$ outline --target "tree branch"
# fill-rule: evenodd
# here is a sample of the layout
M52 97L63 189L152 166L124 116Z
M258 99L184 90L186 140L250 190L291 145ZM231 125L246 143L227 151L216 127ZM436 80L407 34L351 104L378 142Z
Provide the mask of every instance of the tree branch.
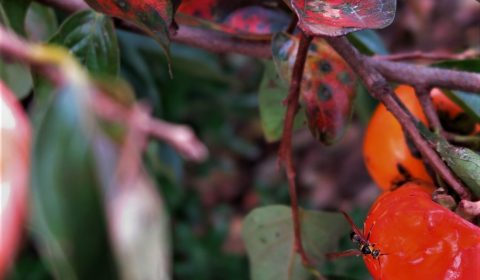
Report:
M295 62L293 68L291 82L288 95L285 101L287 106L287 110L284 121L283 133L280 145L279 154L279 159L285 169L289 184L289 189L291 200L291 206L294 230L295 244L294 242L295 251L299 253L305 266L310 266L312 265L303 247L301 236L301 223L299 215L299 210L295 177L296 177L296 173L293 162L292 155L292 135L295 116L299 108L299 100L301 84L304 70L304 67L310 43L312 38L301 32L300 41Z
M85 0L38 0L37 2L41 3L45 5L55 7L60 9L68 13L74 13L81 10L90 9L90 7L83 1Z
M192 129L186 126L168 123L159 119L155 119L145 112L142 121L139 125L138 130L147 135L152 136L167 143L177 150L186 160L197 161L197 162L205 160L208 156L208 151L204 144L196 137ZM26 64L32 65L37 68L53 82L57 87L66 81L65 74L55 67L47 64L39 64L33 59L31 54L32 46L17 36L0 25L0 56L7 59L20 61ZM91 105L100 116L111 121L129 123L130 115L130 109L123 106L108 98L99 91L94 95L94 101ZM140 110L137 107L136 111Z
M473 92L480 93L480 74L475 73L452 70L429 67L405 63L386 61L380 59L376 59L372 57L365 57L366 63L373 67L388 80L400 83L414 85L422 85L428 87L437 87L461 90L469 92Z
M439 133L443 131L441 123L433 104L430 94L431 88L420 85L416 85L415 90L416 94L422 106L423 111L425 115L428 120L430 128L433 128L434 131Z
M469 49L461 53L451 53L443 51L431 52L426 52L418 51L403 53L399 53L387 55L377 55L373 57L380 59L392 61L419 60L462 60L474 58L480 56L479 50L473 49Z
M426 141L420 134L416 127L414 118L402 103L396 96L386 80L370 63L371 59L368 59L360 54L350 43L345 37L338 37L336 38L326 38L330 45L337 51L359 76L363 81L366 87L375 99L379 99L395 117L410 136L423 157L462 199L470 200L472 196L470 192L453 173L446 165L439 156L429 145Z
M422 66L418 65L388 61L377 57L365 57L366 61L386 78L391 81L412 85L421 84L430 87L437 87L467 91L480 93L480 74ZM250 40L237 37L217 31L180 25L176 33L170 34L172 41L192 46L216 53L237 53L259 58L271 58L271 42L268 40ZM81 0L35 0L41 3L60 9L69 13L88 8L88 6ZM122 27L132 30L135 32L141 32L139 29L134 27L129 23L122 22Z
M138 114L142 113L142 118L136 118L137 131L165 142L173 147L184 159L197 162L204 161L208 156L208 150L204 144L198 139L192 129L187 126L183 125L169 123L165 121L151 117L145 109L141 110L142 107L137 105L132 108L127 108L119 104L101 93L97 93L91 105L97 114L103 118L114 122L129 123L130 115L134 113Z

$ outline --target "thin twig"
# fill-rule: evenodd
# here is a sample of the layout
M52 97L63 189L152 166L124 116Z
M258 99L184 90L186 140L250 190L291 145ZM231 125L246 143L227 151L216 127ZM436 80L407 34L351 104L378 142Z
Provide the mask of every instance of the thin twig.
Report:
M282 137L279 152L279 158L285 169L289 184L289 189L291 200L291 204L295 241L294 245L295 251L299 253L305 266L309 266L312 265L303 247L301 236L301 223L299 215L299 210L295 177L296 177L296 173L293 162L292 155L292 135L294 119L299 107L299 100L302 77L303 77L304 67L310 43L312 38L301 32L299 45L296 58L293 69L289 93L285 101L287 107L287 111L285 117Z
M480 135L462 135L448 132L444 131L443 136L450 142L462 145L474 150L479 150L480 148Z
M68 13L74 13L81 10L89 9L89 6L83 1L85 0L39 0L41 1L36 1L38 2L48 6L59 7L61 7L61 11L62 10Z
M140 105L135 104L125 117L126 133L119 154L119 159L116 169L116 180L115 185L121 188L124 187L132 187L137 179L141 171L142 161L142 155L148 135L140 128L141 126L149 116L146 112L146 108L144 108Z
M149 117L142 123L141 130L145 133L165 142L169 144L177 150L185 159L198 162L205 160L208 155L208 150L205 146L195 135L192 129L186 126L173 124L160 120ZM15 34L9 31L0 25L0 55L7 59L19 61L36 67L52 81L57 86L61 85L65 80L63 73L54 67L46 64L41 65L35 62L30 53L32 48L28 43L21 39ZM113 121L122 122L128 122L130 111L99 93L95 94L95 100L92 105L100 115Z
M289 34L293 34L293 33L295 30L297 26L298 21L298 17L296 15L292 15L292 18L289 24L289 25L285 31L285 32Z
M415 87L415 91L418 98L423 109L423 111L425 115L428 120L430 128L432 128L435 132L440 133L442 132L442 126L439 118L433 104L432 99L430 95L431 88L420 85L416 85Z
M14 60L23 63L28 64L37 71L45 75L53 84L57 86L61 86L65 82L64 78L58 69L49 65L43 65L39 64L32 60L31 53L31 46L27 42L23 40L12 31L9 30L4 26L0 24L0 55L7 61Z
M420 84L429 87L436 87L461 90L476 93L480 93L480 74L439 68L429 67L406 63L386 61L369 57L363 58L370 67L374 67L376 71L383 75L388 80L400 83L414 85Z
M155 138L166 142L179 152L181 156L187 160L198 162L204 161L208 156L208 150L204 144L198 139L192 129L187 126L169 123L162 120L152 118L149 114L144 113L145 116L142 122L136 122L140 131ZM111 99L100 93L96 93L95 97L92 105L97 113L102 117L111 121L118 122L128 122L131 109L125 107L115 102Z
M325 38L329 43L350 65L363 81L372 96L381 101L400 123L405 131L410 135L415 145L423 157L462 199L470 200L472 196L470 192L445 164L439 156L430 146L420 134L416 127L414 118L401 102L396 96L386 80L378 71L369 64L369 61L356 50L345 37L339 37L335 38Z
M461 53L450 53L445 51L429 52L416 51L403 53L399 53L387 55L377 55L374 57L383 60L395 61L416 60L462 60L474 58L480 56L479 50L473 49L469 49Z
M388 61L377 57L366 57L365 60L386 78L391 81L408 84L423 84L430 87L436 87L480 93L480 74L445 69L435 68L412 64ZM270 40L250 40L237 37L217 31L180 25L176 34L171 34L172 41L188 45L217 53L237 53L259 58L272 58ZM70 13L86 8L88 6L81 0L70 1L60 0L35 0L37 1ZM141 32L138 28L134 28L130 23L123 23L123 26L135 32Z

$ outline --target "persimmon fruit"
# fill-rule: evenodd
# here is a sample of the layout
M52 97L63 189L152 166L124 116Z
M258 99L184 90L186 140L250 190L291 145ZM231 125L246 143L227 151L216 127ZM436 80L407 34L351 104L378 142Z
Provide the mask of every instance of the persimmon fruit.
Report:
M364 158L367 169L375 182L382 190L389 190L396 187L409 180L416 179L433 182L418 152L411 141L405 136L401 126L393 115L387 110L383 104L380 104L374 112L366 130L364 141L363 150ZM480 133L480 124L476 124L468 116L461 107L448 98L441 90L434 88L430 93L434 107L442 122L443 127L448 131L466 135ZM409 111L420 121L427 125L428 121L423 112L422 107L415 93L414 88L406 85L400 85L395 90L396 95L404 104Z
M433 279L451 280L455 279L470 280L479 279L480 273L480 228L471 223L431 200L430 187L427 183L409 182L395 190L384 193L377 199L370 210L364 225L364 229L370 229L370 240L383 255L376 260L369 256L363 256L364 262L374 279L390 280Z
M389 112L382 103L376 109L373 114L366 130L363 147L363 153L366 166L368 171L377 185L384 190L388 190L397 186L411 179L420 179L428 182L432 181L419 154L415 149L413 145L409 143L403 131L401 126L394 116ZM413 88L405 85L396 87L395 92L398 97L412 114L425 124L427 124L427 120Z
M470 118L460 106L454 102L449 98L438 88L434 88L430 93L434 106L441 121L444 129L450 132L467 135L480 133L480 124L475 122L472 118Z
M11 91L0 81L0 105L1 109L0 128L1 145L0 154L0 266L0 279L3 279L8 269L12 263L17 250L20 244L24 223L26 219L29 176L31 132L29 122L26 115Z

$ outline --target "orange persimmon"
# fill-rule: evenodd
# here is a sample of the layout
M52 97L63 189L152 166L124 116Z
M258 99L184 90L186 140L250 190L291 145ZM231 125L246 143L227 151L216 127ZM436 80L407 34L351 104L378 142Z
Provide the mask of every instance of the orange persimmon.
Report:
M364 158L367 169L375 182L381 189L386 190L393 188L411 179L420 179L428 182L432 181L419 154L415 149L413 145L408 143L401 126L396 119L386 108L382 103L376 109L367 127L364 140L363 150ZM395 92L397 96L405 105L410 112L421 121L426 124L427 120L413 88L405 85L396 87Z
M386 192L379 197L373 205L364 224L364 229L370 229L370 241L383 254L377 260L368 255L363 257L365 264L374 278L385 280L435 279L451 280L455 279L470 280L479 279L480 273L480 228L469 222L442 206L432 201L428 183L408 182L395 190Z
M463 134L475 134L480 133L480 124L478 123L475 124L473 120L468 117L468 116L460 106L451 100L438 88L434 88L430 93L434 107L438 114L443 126L447 131L452 130L452 132Z

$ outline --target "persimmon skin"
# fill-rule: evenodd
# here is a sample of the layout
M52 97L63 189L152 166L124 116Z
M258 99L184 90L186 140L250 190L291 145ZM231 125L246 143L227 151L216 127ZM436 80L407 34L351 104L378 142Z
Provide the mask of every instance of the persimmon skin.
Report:
M1 109L0 128L1 141L0 158L0 254L0 279L3 279L12 263L21 241L22 233L26 219L28 200L28 194L30 155L31 131L29 123L25 113L18 103L12 92L0 81L0 105Z
M401 126L394 116L389 112L383 104L380 104L374 112L366 130L363 147L364 160L368 171L377 185L384 190L388 190L396 187L402 183L412 179L419 179L428 182L433 182L428 173L422 160L414 155L408 145ZM405 85L396 87L395 92L397 96L405 105L412 114L425 124L427 124L427 120L413 88Z
M427 183L409 182L397 189L383 194L374 203L364 224L364 229L370 229L370 242L374 243L383 255L376 261L370 256L363 256L364 262L374 279L390 280L419 279L425 280L432 279L452 280L456 279L469 280L479 279L480 273L480 228L468 222L447 209L431 200L430 187Z
M437 88L433 88L430 93L435 110L440 114L447 116L449 120L453 120L466 112L457 104L448 98L441 90ZM466 133L468 134L480 134L480 122L472 126L472 130Z

